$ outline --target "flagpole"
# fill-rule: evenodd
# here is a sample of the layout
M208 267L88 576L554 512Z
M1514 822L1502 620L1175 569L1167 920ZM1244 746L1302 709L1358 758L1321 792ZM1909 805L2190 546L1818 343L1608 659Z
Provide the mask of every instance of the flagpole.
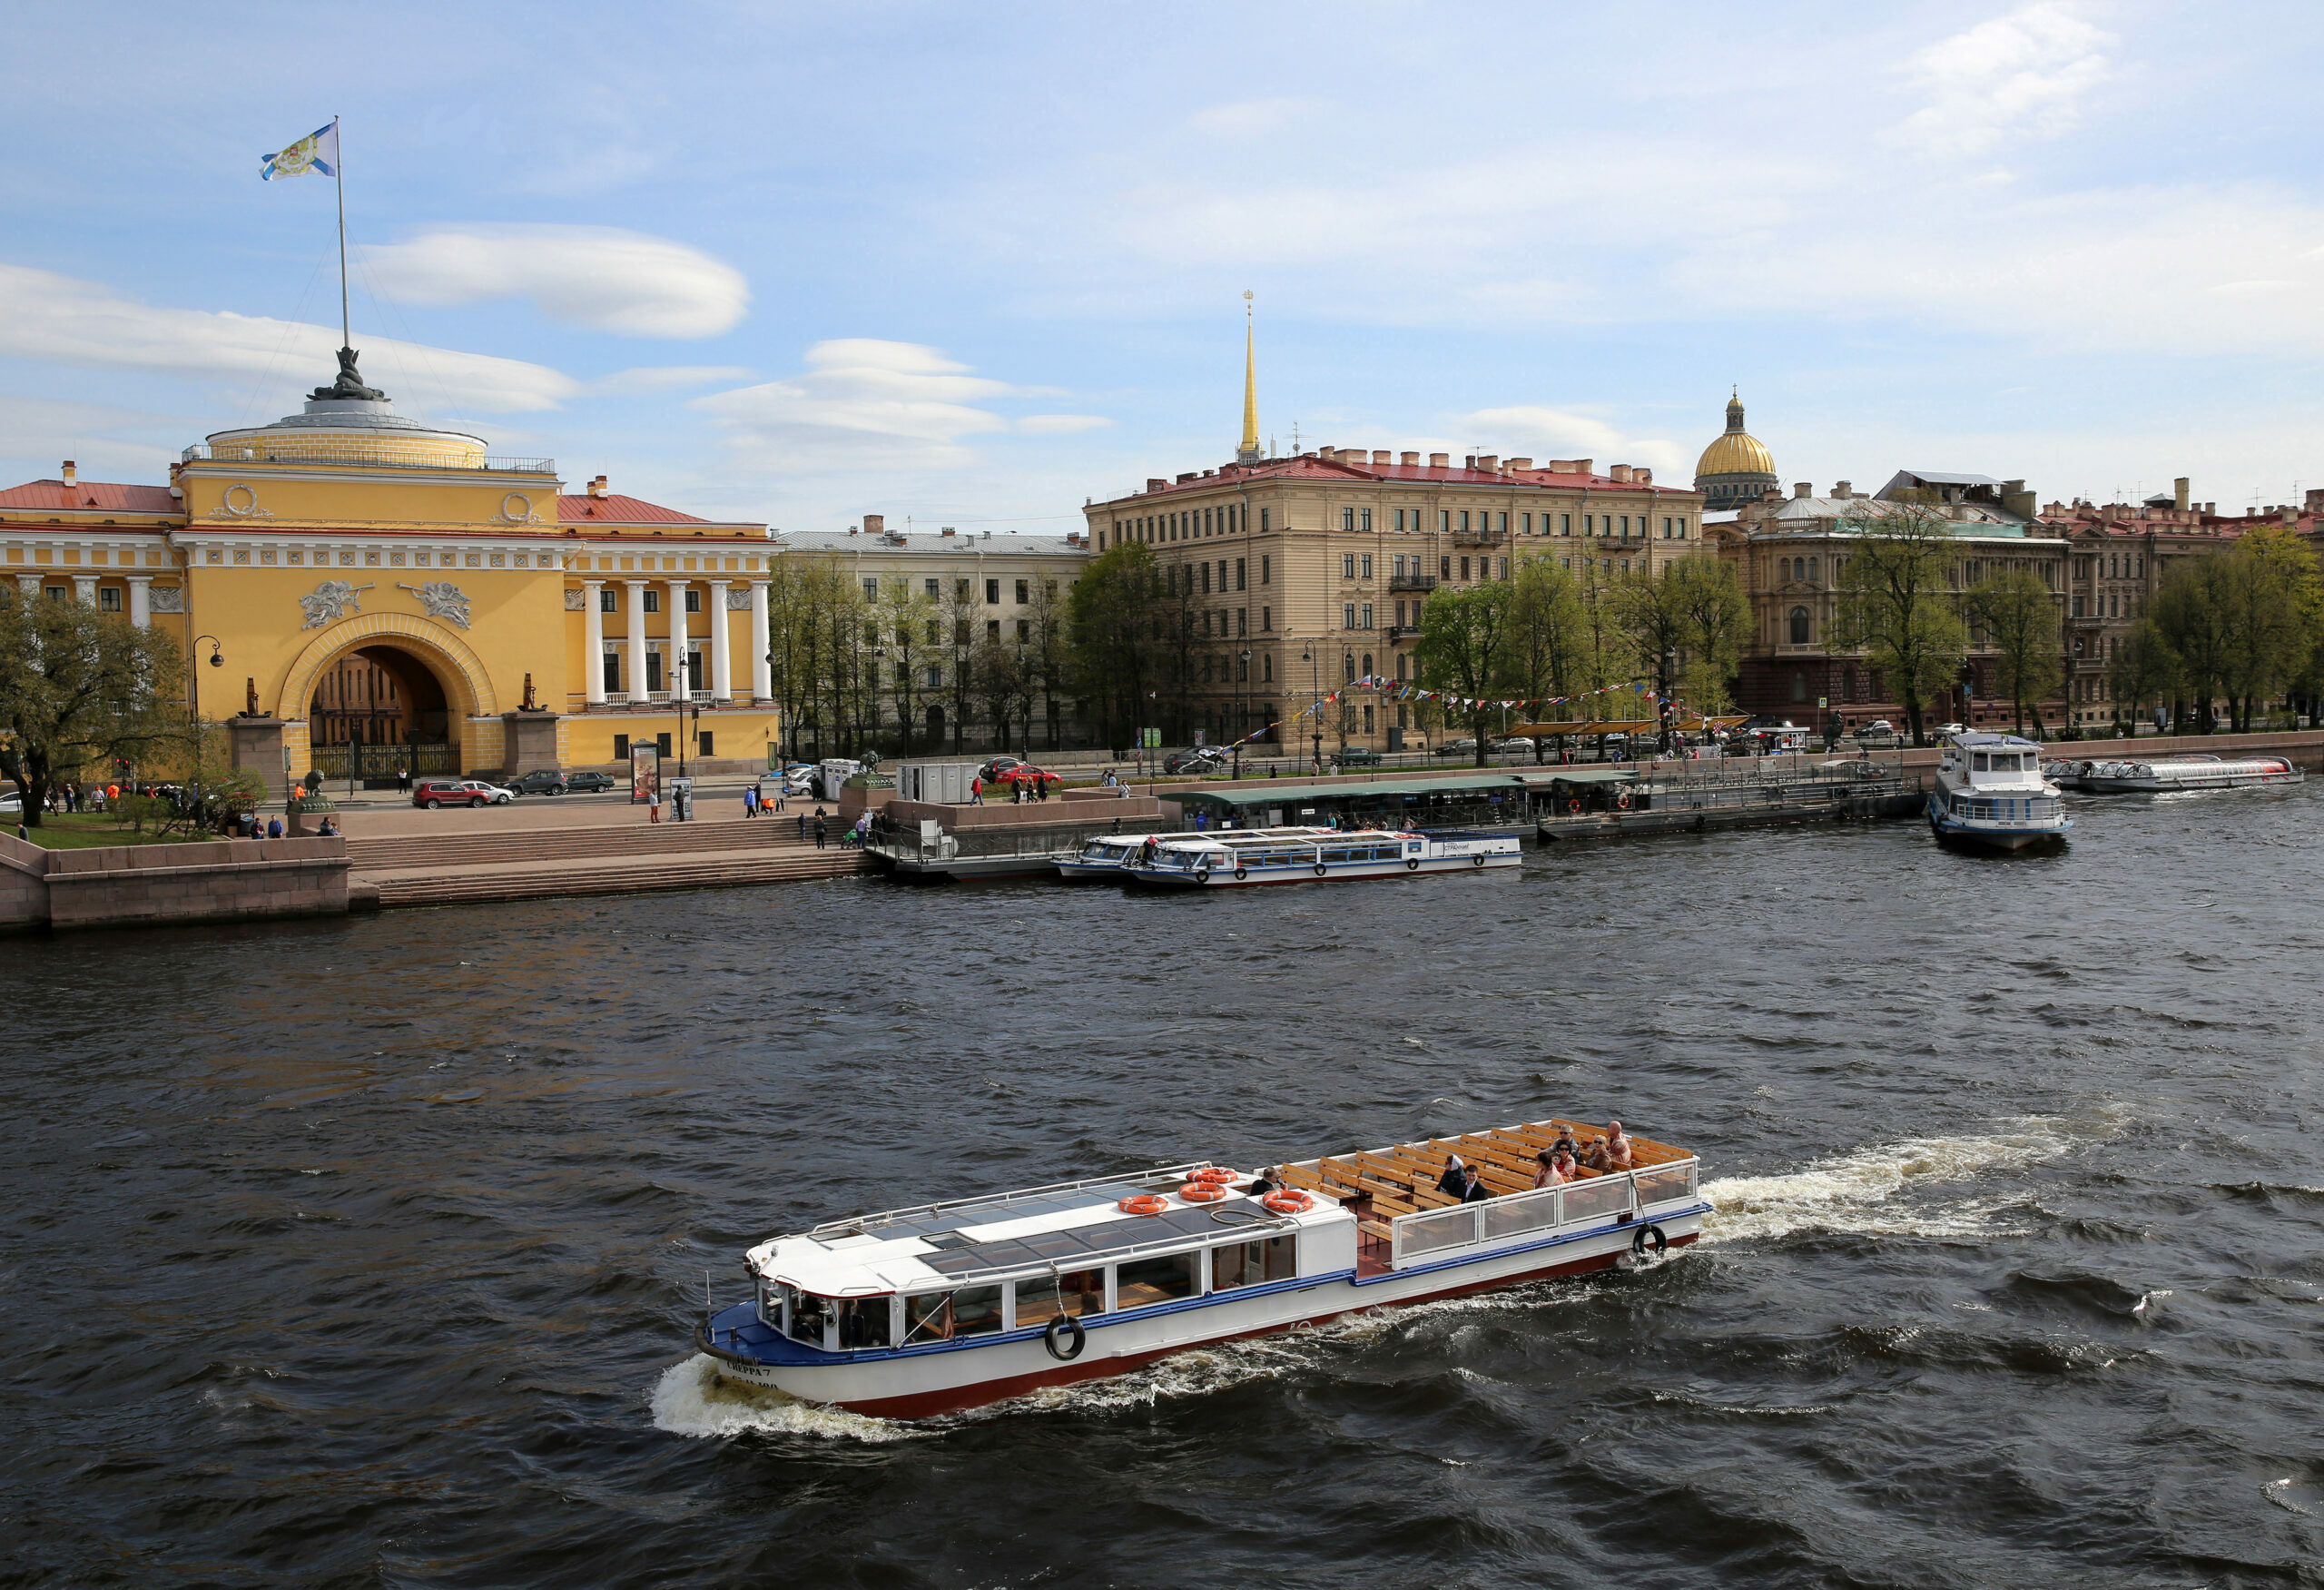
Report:
M338 200L339 240L342 305L342 347L351 347L351 331L349 307L343 169L343 143L339 134L340 119L335 114L332 125L334 150L338 156L334 174Z

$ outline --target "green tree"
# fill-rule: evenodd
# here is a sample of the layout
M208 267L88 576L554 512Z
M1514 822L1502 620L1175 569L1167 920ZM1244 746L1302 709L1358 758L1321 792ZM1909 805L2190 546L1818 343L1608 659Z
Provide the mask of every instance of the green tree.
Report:
M1160 605L1162 580L1157 559L1147 543L1130 539L1094 558L1067 594L1065 619L1066 655L1070 670L1087 696L1104 740L1116 748L1130 744L1138 728L1147 726L1149 694L1159 690L1165 660Z
M1590 686L1580 682L1592 677L1591 651L1594 637L1576 580L1552 556L1537 556L1520 559L1512 581L1502 678L1512 694L1530 700L1573 696ZM1535 762L1543 762L1547 749L1543 736L1536 739Z
M1994 653L1994 683L2013 702L2014 727L2022 735L2028 709L2049 698L2059 688L2063 677L2057 597L2038 576L2023 569L2005 569L1984 579L1968 593L1967 608Z
M1837 620L1827 628L1825 648L1834 654L1862 653L1905 709L1915 746L1925 746L1925 706L1956 677L1966 654L1967 637L1958 597L1961 558L1949 518L1923 507L1905 507L1890 515L1853 515L1840 528L1854 538L1837 574Z
M137 627L83 603L0 588L0 726L7 735L0 748L0 774L15 782L26 826L39 826L51 791L91 765L165 746L189 733L182 696L184 668L175 643L162 629Z
M2133 720L2154 704L2172 698L2181 691L2183 670L2180 660L2151 617L2142 617L2123 637L2108 663L2109 694L2117 705L2117 716L2126 704Z
M2176 660L2179 696L2174 699L2173 721L2183 722L2191 702L2197 732L2207 734L2216 729L2216 703L2229 670L2233 642L2223 591L2225 553L2181 562L2167 573L2147 612L2154 631Z
M1507 669L1512 582L1497 580L1458 590L1437 589L1425 599L1421 617L1421 633L1413 655L1423 685L1463 698L1462 710L1475 742L1475 763L1482 767L1488 762L1488 735L1498 712L1482 699L1497 688Z
M1681 614L1687 700L1695 712L1705 716L1726 711L1730 705L1743 647L1751 628L1751 613L1736 566L1725 559L1708 554L1679 558L1666 567L1665 578L1677 587L1674 599Z
M921 721L922 680L930 657L940 646L937 602L915 578L893 576L882 582L874 619L887 656L887 686L899 725L901 751L910 755Z

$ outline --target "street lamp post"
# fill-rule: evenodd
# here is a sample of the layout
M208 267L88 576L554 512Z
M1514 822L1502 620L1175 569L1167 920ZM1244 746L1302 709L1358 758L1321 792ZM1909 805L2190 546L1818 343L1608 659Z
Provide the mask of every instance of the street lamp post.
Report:
M1311 663L1311 706L1313 750L1311 766L1314 773L1320 775L1322 733L1320 709L1319 659L1317 649L1312 642L1304 649L1303 659Z
M202 775L202 726L199 703L199 671L197 667L189 671L193 724L194 765L194 786L198 802L204 796L204 785ZM197 647L205 641L212 647L208 662L213 667L223 667L223 661L218 640L213 637L206 635L196 637L191 644L191 647Z
M1246 647L1240 650L1238 656L1238 708L1232 778L1240 780L1240 755L1243 743L1247 735L1249 666L1252 651Z
M701 708L699 703L693 700L691 687L682 670L677 680L681 686L675 717L679 738L679 799L674 803L674 819L679 821L689 820L692 793L687 778L688 739L691 734L697 733ZM692 715L693 729L688 728L688 713Z

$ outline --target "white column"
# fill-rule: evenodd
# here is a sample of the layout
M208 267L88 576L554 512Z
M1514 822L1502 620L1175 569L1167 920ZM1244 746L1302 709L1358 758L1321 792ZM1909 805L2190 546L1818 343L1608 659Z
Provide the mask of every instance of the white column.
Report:
M628 628L627 644L629 672L629 699L633 705L643 705L647 699L647 653L645 599L646 581L642 579L625 580L628 589L627 617Z
M669 611L670 654L669 660L669 685L673 703L686 700L689 687L686 667L688 625L684 598L689 583L682 580L664 581L667 594L666 601Z
M96 602L97 577L91 575L74 575L73 577L77 597L83 605L94 607Z
M714 703L731 703L733 694L729 625L726 600L728 582L722 580L706 581L708 605L710 609L711 693Z
M150 627L151 611L150 599L150 576L130 576L127 580L129 592L128 608L130 620L133 627L143 628Z
M751 633L748 638L751 651L753 705L763 705L773 701L771 670L768 656L770 642L770 583L764 580L753 580L751 584Z
M604 681L604 643L601 595L605 581L586 580L582 583L585 598L585 703L589 706L604 706L606 695Z
M28 598L37 597L41 594L43 576L38 573L20 573L15 576L22 596Z

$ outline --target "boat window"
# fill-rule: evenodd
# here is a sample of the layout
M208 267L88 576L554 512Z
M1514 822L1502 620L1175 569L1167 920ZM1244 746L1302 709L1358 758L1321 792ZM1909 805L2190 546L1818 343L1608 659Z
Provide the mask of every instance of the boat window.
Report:
M1194 1296L1196 1286L1196 1263L1200 1251L1186 1251L1120 1263L1117 1268L1118 1306L1125 1310Z
M1074 1317L1093 1316L1103 1312L1104 1292L1102 1270L1094 1269L1019 1279L1015 1284L1017 1328L1040 1327L1060 1313Z
M960 1289L957 1291L908 1296L905 1300L905 1345L996 1332L1001 1328L1001 1288L994 1286Z
M838 1299L839 1346L843 1349L885 1348L891 1345L891 1299L885 1296Z
M831 1300L812 1294L786 1289L790 1302L790 1334L794 1339L821 1348L824 1343L826 1324Z
M1973 755L1973 771L1989 771L1991 759L1987 753L1979 752Z
M1212 1249L1212 1290L1222 1291L1260 1284L1266 1281L1294 1279L1296 1274L1296 1234L1287 1234L1257 1240L1226 1245Z

